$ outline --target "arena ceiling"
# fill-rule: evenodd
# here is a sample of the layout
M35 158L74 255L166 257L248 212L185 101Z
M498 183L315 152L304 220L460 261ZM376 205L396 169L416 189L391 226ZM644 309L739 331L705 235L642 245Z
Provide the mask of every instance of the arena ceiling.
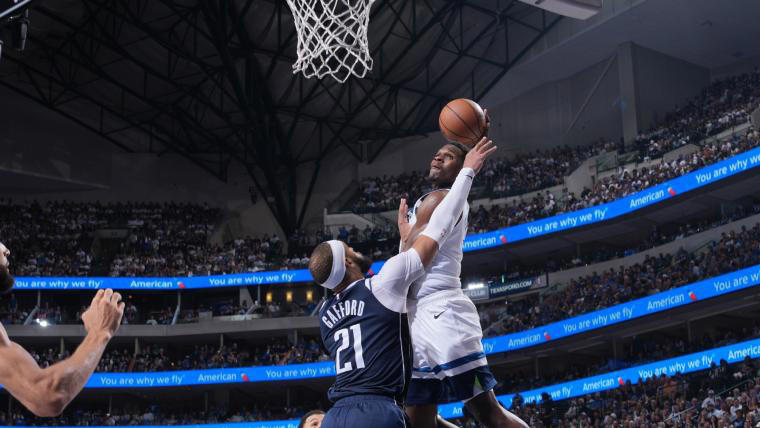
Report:
M561 17L515 0L378 0L372 8L369 31L371 52L376 64L368 77L340 84L331 79L306 79L291 72L296 50L296 33L289 10L284 0L38 0L30 10L31 25L25 51L4 50L0 68L0 85L34 100L89 129L128 152L179 153L223 181L231 162L242 162L287 234L301 225L322 160L334 150L346 149L359 161L372 162L391 139L424 134L437 128L436 114L448 100L458 97L481 98L546 34L560 21ZM306 164L315 165L308 189L298 189L294 170ZM295 202L298 191L308 195L299 208Z

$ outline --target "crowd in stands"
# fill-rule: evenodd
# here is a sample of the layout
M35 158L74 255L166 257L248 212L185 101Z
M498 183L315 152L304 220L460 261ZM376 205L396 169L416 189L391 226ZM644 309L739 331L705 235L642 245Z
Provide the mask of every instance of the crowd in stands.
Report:
M503 273L505 278L514 279L572 268L626 256L701 232L760 212L760 202L745 208L739 204L731 214L717 214L713 217L667 227L663 231L655 230L642 242L634 248L610 250L599 247L579 255L551 258L547 262L532 266L510 264ZM176 323L193 323L205 318L234 315L246 315L252 318L265 318L289 316L304 316L312 313L316 303L295 301L288 303L275 301L263 304L256 301L249 305L247 301L231 298L215 302L184 300ZM504 301L478 306L486 337L520 329L519 326L506 327L505 323L512 319L510 315L525 311L532 314L523 321L529 322L536 317L532 312L539 311L536 300L510 301L505 309ZM175 306L162 307L142 301L128 300L123 323L132 324L166 325L173 323ZM45 321L49 324L79 324L81 313L87 308L83 306L76 312L46 297L31 322ZM7 325L24 323L35 306L17 302L15 292L0 302L0 321ZM587 307L596 307L591 300L594 296L584 296L583 304ZM576 286L581 287L594 279L585 279Z
M646 296L760 263L760 222L751 228L742 227L738 232L723 233L720 240L712 242L707 248L695 253L689 253L682 249L674 254L661 254L657 256L649 256L641 263L609 270L574 279L561 290L548 294L541 299L536 295L520 300L509 302L507 308L501 311L485 310L483 321L485 330L495 335L525 330Z
M92 276L91 266L97 261L91 251L95 239L93 231L100 229L125 229L129 233L120 242L107 270L97 275L124 276L192 276L288 269L303 269L308 267L308 254L318 242L335 238L365 245L365 250L379 258L389 257L394 246L388 243L397 239L396 227L370 228L364 230L341 228L333 235L327 231L307 234L299 230L292 236L289 254L285 254L285 246L277 234L235 239L221 245L211 244L209 240L221 215L220 210L199 204L149 203L130 203L114 204L59 202L22 202L0 199L0 233L5 244L10 248L13 273L18 276Z
M621 168L617 173L597 180L591 188L586 188L579 196L571 192L560 200L552 193L548 191L528 199L515 199L510 203L494 204L487 208L482 205L470 214L469 225L470 233L480 233L504 227L512 226L609 202L629 195L754 148L760 145L760 132L753 130L745 135L738 135L722 141L707 143L690 155L685 155L673 160L640 167L630 170Z
M299 302L295 300L291 302L277 302L273 301L265 304L255 301L250 305L244 300L239 304L231 301L213 306L201 303L197 306L182 310L177 321L179 323L193 323L198 322L205 318L224 316L245 315L250 318L269 318L286 317L307 316L311 314L316 306L316 302ZM184 308L189 305L183 305Z
M1 198L0 203L0 234L3 238L3 243L12 250L13 260L12 266L15 274L29 276L52 276L69 275L84 276L89 273L92 260L87 243L91 241L90 232L108 224L108 216L99 215L100 205L68 202L53 202L42 204L35 202L15 203L8 199Z
M324 353L318 339L306 337L293 344L284 339L271 339L265 344L249 345L239 342L233 342L229 345L220 346L196 345L189 349L170 350L164 345L149 344L142 346L139 350L124 348L107 349L97 367L96 372L154 372L161 371L207 369L296 364L330 360L329 356ZM46 367L69 356L72 350L49 347L40 349L30 346L29 351L41 367Z
M654 228L650 231L640 231L647 236L635 245L623 247L608 247L597 245L585 251L572 255L551 257L536 264L527 265L517 262L509 263L498 276L491 277L488 282L494 282L503 278L507 280L513 280L541 275L548 272L555 272L608 261L629 256L721 226L753 215L760 214L760 200L754 203L745 205L737 205L732 212L719 212L704 218L697 219L677 224L668 224Z
M544 365L538 377L534 370L526 371L511 370L507 375L499 376L498 393L512 393L570 381L622 369L725 346L760 337L760 323L754 321L753 325L736 328L722 328L712 332L706 332L689 342L688 338L680 336L673 337L666 335L647 335L636 337L630 342L621 347L616 359L603 353L585 356L583 364L574 364L566 366L553 366L549 364Z
M307 412L310 408L298 407L285 407L278 403L269 405L258 402L244 408L233 410L212 406L206 412L195 407L191 410L164 410L162 404L156 403L142 406L135 403L127 403L127 409L116 409L109 411L100 407L94 409L90 406L74 406L66 410L63 415L56 418L42 418L36 417L21 407L9 414L4 411L0 411L0 424L18 426L122 426L167 425L221 424L228 423L294 419L299 418Z
M555 426L582 428L611 427L615 428L662 427L718 427L751 428L760 424L760 362L747 357L743 362L730 365L724 360L707 370L684 375L680 373L670 377L663 375L634 384L629 382L621 387L568 400L554 402L548 394L543 395L544 400L538 404L525 404L521 396L515 397L511 410L532 427L541 428ZM475 428L481 427L471 418L463 418L457 421L460 427Z
M560 195L547 191L528 198L519 198L507 203L493 205L489 208L481 207L471 213L469 225L473 234L537 220L543 218L597 205L618 199L756 147L760 144L760 133L751 130L745 137L737 135L722 141L712 141L702 144L703 137L714 135L732 126L747 122L749 115L760 103L760 73L756 72L714 82L700 95L670 115L652 130L639 135L637 146L643 156L638 160L660 159L665 152L689 143L701 144L694 152L666 162L645 163L633 169L618 168L617 173L600 179L577 195L573 193ZM512 159L499 159L488 163L480 175L491 199L524 194L556 185L583 160L611 147L602 143L576 148L558 148L548 152L516 156ZM401 197L416 198L431 190L421 171L393 177L389 176L369 178L362 181L358 198L353 207L354 212L362 213L395 210Z
M485 163L476 187L484 189L478 196L492 199L518 195L562 184L565 176L572 172L583 161L609 148L609 143L601 142L585 146L571 147L567 146L517 155L512 158L498 158ZM401 198L419 197L432 189L431 184L426 180L426 171L416 171L396 176L387 176L366 178L361 181L358 199L353 204L352 211L356 213L381 212L397 209Z
M131 210L127 224L130 232L126 240L121 243L121 247L111 265L110 276L153 276L192 275L196 272L218 267L215 263L225 252L218 249L210 249L208 241L221 214L219 210L203 205L150 204L152 205Z
M308 254L318 243L334 239L339 239L351 245L358 251L371 257L375 260L383 260L389 258L397 253L399 234L395 222L387 222L382 226L376 224L374 228L368 225L362 229L354 225L350 227L340 226L333 232L329 230L318 230L311 234L299 229L294 232L289 241L289 250L292 258L290 262L295 265L297 259L304 268L308 266ZM298 254L302 254L299 260Z
M137 353L133 348L110 349L103 355L96 372L151 372L297 364L330 360L315 338L304 338L294 345L284 339L272 340L267 344L251 345L237 342L224 346L196 345L187 350L177 349L171 351L162 345L144 345ZM624 345L616 358L602 353L588 358L584 363L565 366L546 366L538 377L534 371L520 371L512 370L506 375L500 376L497 392L506 393L531 389L599 374L678 356L728 345L760 337L760 323L735 329L720 329L713 333L707 332L689 342L683 337L674 338L658 335L646 335ZM70 350L57 348L36 349L32 347L29 351L41 367L46 367L69 356Z
M308 265L308 253L316 243L333 238L369 245L364 251L383 259L395 251L397 231L392 223L367 229L342 228L334 233L297 231L289 238L290 248L285 256L284 244L277 235L241 238L218 246L208 242L221 216L221 210L199 204L161 203L17 202L0 198L0 235L12 251L13 269L17 276L88 276L96 262L92 251L95 229L127 228L129 232L110 263L99 275L128 276L186 276L283 269L302 269ZM758 146L760 142L760 133L755 130L720 141L700 142L704 138L745 121L760 99L760 72L756 72L715 81L697 97L676 110L652 129L639 136L637 146L643 157L655 159L668 151L688 143L700 144L694 152L666 162L647 162L630 170L620 167L616 173L601 178L577 195L542 192L532 197L475 209L470 213L470 232L480 232L527 222L612 201ZM556 185L583 160L617 146L601 142L582 147L564 147L496 160L485 165L479 186L488 190L487 197L496 198L523 194ZM356 213L395 210L401 197L417 197L429 190L421 171L394 177L385 176L365 180L361 186L360 197L353 208Z
M696 144L706 137L712 136L732 127L747 122L750 114L757 106L760 95L760 71L756 70L754 72L718 80L703 90L701 94L666 116L662 122L652 129L639 135L636 140L636 144L642 157L652 159L658 158L667 152L690 143Z
M520 417L532 427L558 426L583 428L600 427L733 427L750 428L760 423L760 360L753 360L748 357L741 362L730 365L723 360L713 363L710 369L685 375L656 376L635 384L629 382L618 388L561 401L554 401L545 393L541 403L525 403L519 392L514 398L510 410ZM307 408L287 408L257 404L254 408L231 411L224 409L181 413L162 411L161 404L157 402L141 410L122 411L84 410L73 407L56 419L39 419L18 408L12 415L0 414L0 423L19 425L138 425L161 424L217 423L297 418L306 412ZM690 345L679 339L668 344L666 340L632 343L628 355L634 355L636 364L730 344L760 335L758 324L736 332L726 331L715 337L708 335ZM598 367L587 372L567 370L560 376L545 376L523 382L518 375L498 380L512 392L543 386L592 374ZM167 364L161 355L166 355L160 349L146 352L154 359L163 360L135 371L157 371ZM32 353L44 367L51 359L66 356L51 349L42 357ZM472 417L466 416L453 421L460 427L473 428L481 427ZM201 359L214 359L201 349L196 356ZM233 367L220 359L212 364L216 367ZM182 368L206 368L203 364L182 366ZM600 367L605 370L615 370L623 367Z
M220 213L218 209L196 204L156 203L111 203L107 204L95 202L14 202L4 198L0 202L0 233L6 245L12 252L14 273L19 276L88 276L93 260L90 250L94 239L93 232L98 229L117 228L128 228L132 230L126 250L132 253L142 254L160 251L164 254L191 250L204 245ZM117 272L139 270L141 263L149 269L156 267L151 260L130 260Z

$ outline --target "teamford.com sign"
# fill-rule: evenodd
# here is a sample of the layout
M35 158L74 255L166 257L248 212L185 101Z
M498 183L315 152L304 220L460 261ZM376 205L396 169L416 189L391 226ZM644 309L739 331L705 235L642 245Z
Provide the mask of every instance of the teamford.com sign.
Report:
M498 297L527 291L540 289L547 286L547 280L546 275L537 276L503 283L499 282L491 284L489 288L490 290L490 298Z

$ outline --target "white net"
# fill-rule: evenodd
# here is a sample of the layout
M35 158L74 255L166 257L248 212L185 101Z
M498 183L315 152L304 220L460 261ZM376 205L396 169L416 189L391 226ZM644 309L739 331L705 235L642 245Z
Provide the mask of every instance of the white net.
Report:
M362 79L374 64L369 51L367 32L371 7L375 0L286 0L293 14L298 37L297 50L298 59L293 66L293 73L302 72L306 78L316 77L321 78L329 74L343 84L351 75Z

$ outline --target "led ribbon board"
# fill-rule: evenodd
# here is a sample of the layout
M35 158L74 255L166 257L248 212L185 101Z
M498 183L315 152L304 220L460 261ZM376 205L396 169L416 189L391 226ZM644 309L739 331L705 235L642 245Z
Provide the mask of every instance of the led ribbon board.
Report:
M635 384L650 377L664 375L671 376L678 373L685 374L702 370L709 369L712 363L719 364L722 359L730 364L742 361L746 357L753 359L760 357L760 339L754 339L749 341L686 355L576 380L526 391L520 393L526 403L540 402L542 393L547 393L555 400L562 400L617 388L624 385L628 382ZM443 417L448 419L462 416L463 402L439 405L439 414ZM507 408L511 406L515 393L497 396L498 400Z
M468 235L462 247L465 252L481 250L557 232L584 226L621 216L660 202L684 192L690 191L754 168L760 164L760 148L756 148L730 158L615 201L557 216L481 234ZM313 280L307 269L193 277L138 277L134 278L90 277L17 277L15 288L44 290L61 289L93 289L104 288L142 290L161 290L233 287L251 285L309 282ZM378 272L383 262L373 264L372 271Z
M483 343L486 353L506 352L527 347L600 328L678 307L743 289L760 285L760 264L744 269L693 283L649 296L588 313L532 329L506 335L483 339Z
M710 368L711 364L719 364L722 359L730 364L742 361L746 356L754 359L760 357L760 339L754 339L749 341L686 355L598 375L526 391L520 393L526 403L540 402L542 393L547 393L555 400L562 400L617 388L629 382L635 384L642 380L664 374L671 377L677 373L685 374ZM205 428L230 427L243 428L297 428L299 420L253 422L216 424L178 425L184 428L192 427ZM463 402L440 405L437 410L441 416L447 419L461 417L463 413ZM510 407L515 394L504 394L496 397L506 408ZM153 426L147 428L158 428L164 426Z
M670 290L526 331L483 339L483 345L486 353L491 354L519 349L604 327L629 320L744 289L760 285L760 264L751 267ZM95 373L86 384L85 388L146 388L257 382L270 382L329 377L335 376L334 361L278 366L256 366L252 367L142 373Z

